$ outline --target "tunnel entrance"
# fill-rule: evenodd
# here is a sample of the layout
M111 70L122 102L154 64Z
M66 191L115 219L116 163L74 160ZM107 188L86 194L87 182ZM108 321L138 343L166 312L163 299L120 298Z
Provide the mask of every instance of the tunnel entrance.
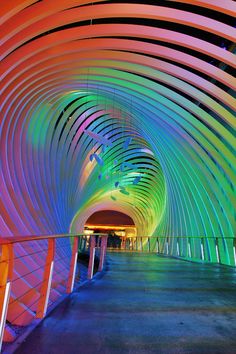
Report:
M86 234L99 233L108 233L109 236L108 241L108 247L117 248L119 247L121 243L125 241L128 237L136 237L136 228L132 218L125 214L117 211L104 210L102 211L98 211L91 215L85 224L84 231Z

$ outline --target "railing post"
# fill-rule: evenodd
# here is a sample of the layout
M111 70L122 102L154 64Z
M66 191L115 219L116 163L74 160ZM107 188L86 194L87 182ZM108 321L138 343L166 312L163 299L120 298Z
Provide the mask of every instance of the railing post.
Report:
M6 245L2 245L2 251L0 259L0 315L0 353L1 351L2 344L4 333L6 320L9 301L10 297L11 283L13 272L13 266L14 256L13 247L10 243Z
M190 238L187 240L188 244L188 255L191 259L192 257L191 246L191 242Z
M83 246L83 237L84 236L80 237L78 243L79 241L78 245L78 249L81 250L82 250Z
M233 242L233 249L234 261L236 267L236 240L234 237Z
M83 238L83 252L87 251L86 250L86 246L87 240L86 236L84 237Z
M180 254L179 244L179 240L177 237L177 241L176 248L177 246L176 252L177 250L177 255L179 258Z
M95 236L91 235L90 238L90 255L89 259L88 274L88 279L92 279L94 270L94 265L95 249L95 242L96 244Z
M169 255L169 240L167 236L166 243L166 254Z
M140 237L140 250L142 253L143 249L142 237Z
M148 250L150 254L150 237L148 237Z
M217 262L220 263L219 249L218 244L218 238L216 238L215 241L216 254Z
M69 278L68 279L66 293L71 293L73 290L74 285L76 268L77 264L78 252L78 238L76 235L73 239L73 245L71 258L69 274Z
M200 242L201 255L201 259L204 260L205 260L204 253L204 241L201 237Z
M40 297L38 305L36 314L36 318L44 318L47 310L48 301L51 288L52 277L54 264L55 250L55 240L53 237L52 239L48 239L48 248L45 266L44 271L43 281L40 293Z
M103 270L104 261L106 252L107 244L107 236L102 236L101 240L100 249L100 255L99 266L98 270L101 271Z
M159 253L159 241L157 236L156 243L156 252Z

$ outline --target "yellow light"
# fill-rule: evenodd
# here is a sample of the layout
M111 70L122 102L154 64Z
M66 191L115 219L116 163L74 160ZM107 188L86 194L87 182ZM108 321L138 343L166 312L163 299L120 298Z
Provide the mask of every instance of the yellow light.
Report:
M94 225L89 225L87 224L84 226L90 229L97 229L101 228L99 229L112 230L123 230L128 228L137 229L134 227L129 226L131 225L119 225L121 226L113 225L100 225L102 224Z
M84 230L84 234L87 235L93 234L95 232L92 230Z

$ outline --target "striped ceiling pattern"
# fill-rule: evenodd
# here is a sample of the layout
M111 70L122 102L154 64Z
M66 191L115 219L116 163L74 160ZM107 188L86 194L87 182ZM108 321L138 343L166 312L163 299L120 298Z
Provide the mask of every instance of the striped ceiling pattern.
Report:
M1 2L1 148L1 216L0 233L6 235L47 234L81 230L88 217L96 211L107 209L124 212L134 220L139 234L171 236L180 235L227 237L235 234L235 117L235 43L236 31L235 24L236 2L227 0L116 1L56 0L15 0Z

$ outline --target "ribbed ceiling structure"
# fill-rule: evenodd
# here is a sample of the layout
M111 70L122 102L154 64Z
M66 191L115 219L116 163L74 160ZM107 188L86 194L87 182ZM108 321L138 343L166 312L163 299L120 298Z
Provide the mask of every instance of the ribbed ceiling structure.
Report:
M39 0L1 1L1 132L1 174L2 212L0 233L5 235L48 234L81 231L89 216L99 210L116 210L127 214L135 221L139 235L227 237L235 234L235 110L234 88L236 84L233 71L235 67L235 24L236 2L227 0L149 1L121 1Z

